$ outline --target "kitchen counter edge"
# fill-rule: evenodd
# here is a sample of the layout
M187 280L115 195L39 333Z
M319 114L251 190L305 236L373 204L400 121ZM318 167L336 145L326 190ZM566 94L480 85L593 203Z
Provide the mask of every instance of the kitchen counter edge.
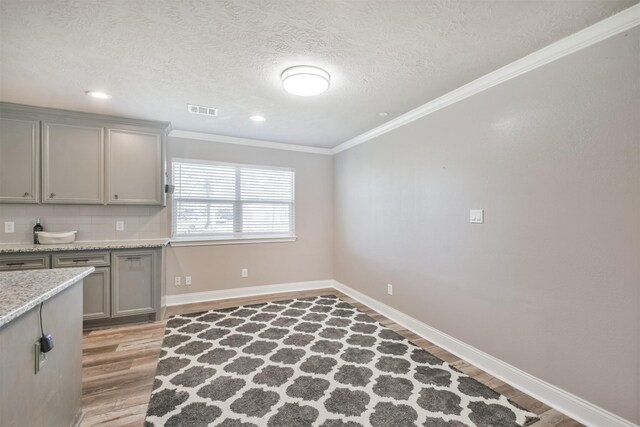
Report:
M0 328L16 319L41 303L50 299L95 271L95 267L73 267L48 270L31 270L0 272Z
M135 249L140 248L151 248L164 247L169 243L169 238L165 239L128 240L112 241L82 241L66 244L47 245L25 244L0 244L0 254L36 253L97 250Z

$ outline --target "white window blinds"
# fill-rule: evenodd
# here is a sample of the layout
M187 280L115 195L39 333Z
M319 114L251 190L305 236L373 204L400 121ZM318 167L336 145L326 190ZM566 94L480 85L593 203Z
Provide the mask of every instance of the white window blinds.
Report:
M173 237L177 239L224 239L262 237L288 237L294 235L294 169L289 169L185 160L174 160L172 164L172 172L175 188L173 196Z

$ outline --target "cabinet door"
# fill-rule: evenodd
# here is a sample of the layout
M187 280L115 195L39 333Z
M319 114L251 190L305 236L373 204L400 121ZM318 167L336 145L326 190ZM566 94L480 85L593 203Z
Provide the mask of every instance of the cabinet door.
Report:
M107 130L106 162L107 168L107 203L115 204L161 205L163 201L163 170L162 166L163 158L163 138L161 133L157 131L145 132L111 128Z
M83 320L101 319L110 317L110 267L97 267L93 273L83 279Z
M0 121L0 202L11 203L37 203L39 199L39 120L22 120L2 117Z
M104 204L104 132L102 127L96 127L49 123L44 123L43 128L43 203L99 204Z
M124 251L122 252L112 252L112 316L115 317L149 313L155 312L157 308L156 301L158 282L158 262L157 251Z

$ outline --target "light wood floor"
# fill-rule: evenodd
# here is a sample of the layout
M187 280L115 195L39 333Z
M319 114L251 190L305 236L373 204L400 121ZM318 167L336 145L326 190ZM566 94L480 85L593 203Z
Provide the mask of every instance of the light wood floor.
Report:
M143 425L162 342L166 321L98 330L85 333L83 345L83 407L85 416L82 426L96 426L139 427ZM165 317L177 314L203 311L283 299L333 294L350 303L391 329L404 336L416 344L527 409L539 415L540 419L533 427L573 427L583 425L477 368L393 322L364 305L333 289L286 293L178 306L169 308Z

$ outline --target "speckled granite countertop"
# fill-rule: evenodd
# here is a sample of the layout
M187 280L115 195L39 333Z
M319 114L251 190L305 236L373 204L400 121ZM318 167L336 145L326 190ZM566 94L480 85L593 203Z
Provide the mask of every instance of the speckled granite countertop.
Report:
M42 302L46 301L69 287L94 271L95 267L76 267L72 268L63 268L47 270L32 270L5 272L0 272L0 328Z
M25 244L0 244L0 254L28 253L45 252L75 251L92 250L104 250L125 249L162 247L168 245L169 239L150 239L146 240L132 240L110 241L79 241L68 244L45 245Z

